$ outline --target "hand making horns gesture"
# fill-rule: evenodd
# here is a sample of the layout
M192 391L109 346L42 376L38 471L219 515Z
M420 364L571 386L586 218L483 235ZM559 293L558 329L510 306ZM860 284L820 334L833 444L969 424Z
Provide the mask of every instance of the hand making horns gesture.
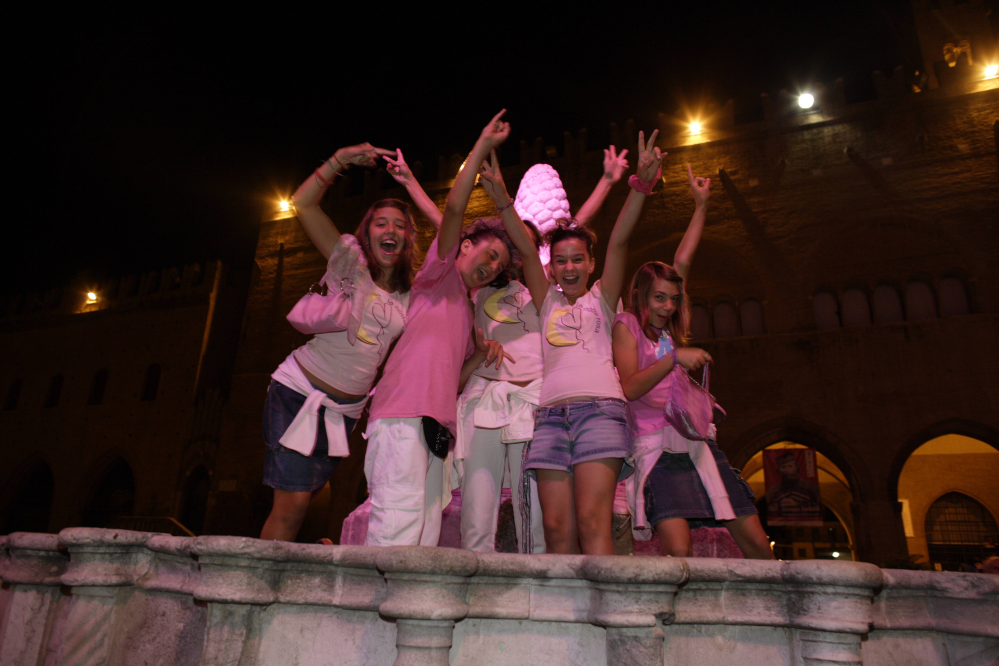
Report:
M700 206L706 205L710 196L710 188L711 178L695 177L693 176L691 167L688 163L687 167L691 193L695 201L695 205Z
M639 148L639 153L637 171L638 177L643 181L650 184L654 183L661 175L661 164L663 159L668 153L661 153L659 148L654 145L658 135L658 130L654 130L646 143L643 131L639 131L639 136L638 140Z
M613 183L617 183L628 169L629 165L626 155L630 152L626 149L617 154L615 145L611 145L608 149L604 149L604 157L603 164L604 172L603 177Z

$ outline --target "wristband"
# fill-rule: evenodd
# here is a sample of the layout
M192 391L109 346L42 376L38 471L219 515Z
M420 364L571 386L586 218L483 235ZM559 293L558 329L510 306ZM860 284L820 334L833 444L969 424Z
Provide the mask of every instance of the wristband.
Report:
M336 156L335 152L330 158L325 161L333 168L335 172L339 173L341 171L345 171L347 168ZM340 165L340 169L336 169L330 162L330 159L335 160Z
M506 210L511 207L514 203L514 199L512 197L509 202L504 206L502 208L498 206L496 206L496 211L497 209L498 214L501 214Z
M636 174L629 177L628 184L635 190L648 196L652 194L652 189L655 182L661 178L661 166L657 171L652 181L648 183L639 178Z

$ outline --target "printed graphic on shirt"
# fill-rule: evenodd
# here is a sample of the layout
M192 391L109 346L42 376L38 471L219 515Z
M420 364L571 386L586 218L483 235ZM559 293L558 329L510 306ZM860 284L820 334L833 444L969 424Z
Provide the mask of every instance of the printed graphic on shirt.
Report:
M670 353L673 348L673 345L668 333L664 330L658 341L656 351L656 355L658 359L662 359L665 355Z
M530 304L533 310L529 292L522 288L518 289L512 286L497 291L486 299L483 305L483 310L488 317L499 323L510 324L521 324L525 331L529 332L528 325L524 318L524 308Z
M546 327L546 339L552 346L563 347L579 344L582 340L581 330L583 325L583 315L582 308L576 306L553 311L548 320Z
M395 316L405 327L405 316L400 305L390 298L383 298L379 293L371 293L368 298L363 311L361 325L357 334L357 339L366 344L373 345L381 344L381 337L383 333L393 322Z

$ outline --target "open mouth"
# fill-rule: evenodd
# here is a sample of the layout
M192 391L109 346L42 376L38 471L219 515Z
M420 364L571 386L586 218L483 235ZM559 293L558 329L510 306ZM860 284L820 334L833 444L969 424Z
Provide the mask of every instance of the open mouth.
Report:
M398 247L398 241L391 239L386 239L381 242L379 248L386 254L390 255L395 253Z
M563 276L562 281L567 286L574 286L579 283L579 278L578 274L573 276Z

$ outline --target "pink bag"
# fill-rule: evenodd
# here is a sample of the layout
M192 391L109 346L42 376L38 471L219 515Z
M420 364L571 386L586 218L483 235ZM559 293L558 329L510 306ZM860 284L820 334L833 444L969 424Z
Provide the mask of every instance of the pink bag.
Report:
M694 381L683 366L677 365L667 376L667 394L664 411L666 420L674 427L681 436L689 440L702 441L707 439L712 419L715 400L708 391L709 381L709 365L704 365L703 376L703 386Z
M350 322L353 304L352 296L356 288L349 276L335 281L331 289L327 281L328 272L319 283L314 283L288 314L287 319L295 329L302 333L313 335L323 333L346 331Z

